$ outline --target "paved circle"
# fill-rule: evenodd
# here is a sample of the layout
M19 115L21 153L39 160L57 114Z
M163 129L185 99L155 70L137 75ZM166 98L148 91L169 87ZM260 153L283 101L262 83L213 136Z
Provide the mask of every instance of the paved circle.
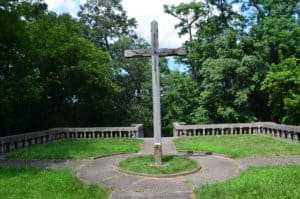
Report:
M112 199L125 198L170 198L179 199L192 198L192 191L194 187L206 183L210 183L225 180L239 174L239 165L232 160L221 156L197 154L193 154L191 158L197 161L202 168L199 172L193 174L171 178L156 178L128 175L117 171L116 166L120 161L129 157L135 156L138 154L128 154L126 155L119 155L101 158L93 161L80 168L78 176L82 180L87 183L95 183L105 187L111 187L114 191L111 197ZM176 154L176 152L171 138L163 138L163 152L167 154ZM153 139L145 139L141 152L139 154L151 154L153 149Z

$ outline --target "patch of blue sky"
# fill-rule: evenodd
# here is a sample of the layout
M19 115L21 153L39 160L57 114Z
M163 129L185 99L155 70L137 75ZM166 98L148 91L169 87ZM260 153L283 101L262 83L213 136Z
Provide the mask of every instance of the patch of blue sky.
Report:
M186 72L188 71L188 67L185 64L177 63L175 57L169 57L167 58L168 60L168 65L169 69L173 71Z
M45 1L48 5L48 9L55 12L59 14L66 13L68 13L74 17L77 17L77 14L80 9L80 5L84 5L82 4L86 2L86 0L45 0ZM181 64L177 63L174 57L168 57L168 65L170 69L171 70L175 71L186 72L188 71L187 67L183 64ZM175 43L175 45L179 45L178 36L176 36L176 30L172 30L172 37L168 31L168 35L169 39L170 37L172 38L172 42L166 42L167 39L165 37L161 38L161 44L165 47L170 45L174 47L175 47L173 43ZM141 28L143 27L147 27L148 29L148 24L140 27L143 31L147 28ZM161 15L165 16L167 14L161 13ZM163 27L162 29L161 27L161 31L164 31ZM178 47L180 46L175 46Z

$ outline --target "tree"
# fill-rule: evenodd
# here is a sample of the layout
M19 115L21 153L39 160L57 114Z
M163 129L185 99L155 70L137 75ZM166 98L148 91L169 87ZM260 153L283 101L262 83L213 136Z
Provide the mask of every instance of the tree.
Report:
M233 2L240 3L241 3L241 10L245 13L245 17L251 22L250 25L258 24L262 21L261 20L267 17L277 18L278 17L291 18L299 14L300 8L300 3L294 0L240 0L236 0Z
M253 27L250 33L250 36L255 39L255 46L257 53L261 55L266 62L270 64L273 63L278 64L283 60L293 55L299 55L300 49L300 28L297 20L292 18L283 18L285 17L278 18L268 17L261 20L261 23Z
M270 64L270 70L267 74L266 78L262 85L262 89L269 93L269 104L272 109L273 119L276 121L284 123L291 124L300 125L300 115L300 71L299 58L291 57L284 60L278 64Z
M111 52L111 46L114 43L120 39L124 36L129 36L136 37L133 30L136 26L136 20L127 16L121 4L121 0L109 0L111 1L104 0L100 0L96 1L92 0L88 0L84 5L79 8L81 9L78 14L80 21L83 25L83 35L88 39L92 41L99 47L103 49L104 51ZM111 58L114 58L112 51Z
M179 33L178 31L179 37L183 35L188 34L190 40L185 43L185 47L189 48L191 47L190 43L194 40L196 30L202 23L206 22L207 19L209 14L209 9L208 7L205 3L193 1L189 3L181 3L178 5L164 5L164 12L173 16L179 20L179 23L175 25L175 29L179 29ZM196 70L196 66L189 57L178 57L176 62L182 63L188 66L191 72L192 77L197 80Z
M181 21L175 26L176 30L178 28L180 29L178 34L181 36L182 35L188 34L189 36L189 40L192 41L194 36L193 32L196 28L200 24L204 21L206 21L208 13L208 9L207 5L201 2L197 2L193 1L189 3L181 3L177 6L173 5L164 5L164 12L171 15L175 17Z
M161 99L162 103L162 119L163 133L170 136L172 131L174 121L175 122L182 122L180 121L188 122L192 122L191 114L196 107L197 107L197 103L195 101L195 96L199 95L198 91L197 86L189 74L183 73L176 71L168 71L170 72L162 76L162 95Z
M0 1L0 26L4 27L0 34L0 91L0 130L2 134L7 134L17 122L15 118L18 107L16 105L22 103L30 106L40 100L42 89L39 79L40 75L38 71L32 70L25 65L22 64L25 56L22 46L28 35L24 34L28 18L32 20L37 16L42 15L45 11L45 5L31 4L27 2L9 1ZM25 114L26 107L20 107L20 110ZM18 121L23 119L24 123L29 121L24 118L18 118Z
M8 19L15 22L11 24L1 20L7 28L5 32L1 32L1 47L5 48L5 54L11 56L1 56L0 62L3 63L0 70L0 86L1 90L0 97L0 121L2 134L22 132L53 127L70 125L71 126L85 126L102 125L109 121L108 115L110 107L105 106L105 101L111 101L113 95L115 95L119 90L118 86L112 81L108 67L109 55L81 36L80 28L80 24L70 16L66 14L60 15L45 10L47 6L43 4L33 4L26 2L12 2L6 5L10 8L1 7L1 13ZM10 37L11 41L5 41Z
M107 97L111 95L117 88L111 79L107 65L108 61L108 55L100 49L96 48L95 45L80 36L80 28L76 21L66 14L58 16L51 12L50 14L39 18L33 23L29 24L27 30L29 37L30 49L26 49L28 55L30 59L30 66L38 69L45 84L44 98L48 112L49 117L47 126L58 126L88 124L92 125L105 123L107 111L105 111L106 107L101 103L105 103ZM67 113L71 116L69 117L64 115Z
M282 61L294 55L299 60L299 3L296 1L284 1L278 0L274 1L256 0L245 1L241 0L234 1L220 0L208 0L207 3L210 11L207 18L200 23L196 23L196 35L191 42L186 43L189 49L188 62L184 62L193 70L190 70L193 79L198 85L198 92L201 93L194 98L194 102L197 106L188 118L192 117L192 122L202 122L206 123L219 122L236 122L262 120L269 120L273 117L268 106L268 87L262 90L260 88L265 76L269 69L269 65L275 65L282 64ZM232 4L241 5L240 9L236 13L232 8ZM279 102L278 107L283 107ZM177 7L173 7L174 12Z
M229 58L207 59L203 66L201 73L203 76L203 80L201 85L202 89L197 101L198 101L199 106L193 113L193 122L209 123L216 122L248 122L257 120L255 112L256 110L252 108L250 103L255 92L259 91L259 84L257 84L260 77L259 71L262 66L261 62L252 56L244 56L241 61L235 59Z
M83 25L82 31L84 36L109 53L110 57L110 61L108 65L113 79L116 84L118 84L120 91L109 103L108 101L109 107L115 107L110 110L111 115L110 116L111 120L114 120L116 125L129 125L127 124L139 122L144 123L146 129L146 133L151 132L152 125L151 74L151 69L150 60L146 58L132 59L125 59L123 55L125 49L150 48L149 44L137 36L133 30L136 26L136 20L132 18L127 17L126 12L122 9L121 0L108 1L104 0L98 1L89 1L82 7L79 13L80 20Z

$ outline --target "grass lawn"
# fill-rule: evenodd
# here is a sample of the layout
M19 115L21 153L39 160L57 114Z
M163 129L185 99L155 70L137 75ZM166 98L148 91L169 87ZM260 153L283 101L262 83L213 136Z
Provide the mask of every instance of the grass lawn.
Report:
M71 170L45 170L30 168L0 168L0 198L11 199L41 199L39 198L48 199L86 199L90 198L105 199L109 197L111 190L107 189L101 188L95 185L86 185L79 181L76 177L71 175Z
M39 145L24 149L15 151L6 155L7 158L36 159L79 159L115 153L124 152L138 152L143 141L138 139L114 138L106 138L104 139L88 139L70 140L66 140L62 141L43 145Z
M163 156L163 165L161 166L154 166L153 163L154 160L153 155L146 155L142 156L139 156L125 159L119 163L120 168L130 171L138 173L157 174L172 174L184 171L188 171L194 169L198 167L198 165L196 161L184 156L166 155Z
M229 136L212 136L190 137L178 138L174 140L175 146L178 151L202 151L219 153L227 155L233 158L245 157L258 156L265 156L288 155L300 155L300 143L292 143L273 138L271 137L255 135L238 135L233 136L227 135Z
M242 172L241 176L232 179L225 182L211 185L206 185L199 188L195 190L196 198L200 199L227 199L231 198L252 199L262 198L267 199L282 198L300 198L300 166L278 166L272 167L251 168L243 172Z

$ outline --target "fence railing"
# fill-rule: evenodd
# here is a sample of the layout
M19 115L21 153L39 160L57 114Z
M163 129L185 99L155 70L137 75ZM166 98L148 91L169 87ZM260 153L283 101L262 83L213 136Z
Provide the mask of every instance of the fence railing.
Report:
M263 134L296 141L300 141L300 126L282 125L278 124L269 122L259 122L257 123L244 123L222 124L217 124L195 125L187 125L184 123L173 123L173 137L188 136L198 136L219 135L231 135L254 134Z
M43 144L60 140L67 139L93 138L97 138L120 137L124 137L133 138L144 137L143 124L133 124L129 127L99 127L77 128L57 128L29 133L9 136L4 137L0 137L0 153L6 153L18 149L26 148L27 147L38 144Z

